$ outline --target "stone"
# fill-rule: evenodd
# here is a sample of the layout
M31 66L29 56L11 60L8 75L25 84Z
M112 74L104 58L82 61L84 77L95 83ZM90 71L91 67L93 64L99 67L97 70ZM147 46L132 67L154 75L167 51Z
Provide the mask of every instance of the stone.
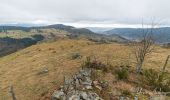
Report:
M85 89L89 90L93 89L91 85L87 85L86 87L85 85Z
M69 97L69 100L80 100L80 97L76 95L71 95L73 96Z
M52 100L59 100L60 99L65 95L63 91L55 91L52 96Z
M80 87L79 80L77 79L76 78L75 83L76 88Z
M93 86L98 89L101 90L102 90L102 87L101 87L99 82L97 81L93 81Z
M87 100L88 96L86 92L80 92L80 99Z
M77 79L82 79L82 75L79 73L76 75Z
M96 85L95 87L100 90L102 90L102 87L100 85Z
M104 100L99 97L96 97L95 100Z
M107 88L108 86L108 82L102 82L101 85L102 88Z
M82 85L92 85L92 83L87 81L83 82L82 81Z

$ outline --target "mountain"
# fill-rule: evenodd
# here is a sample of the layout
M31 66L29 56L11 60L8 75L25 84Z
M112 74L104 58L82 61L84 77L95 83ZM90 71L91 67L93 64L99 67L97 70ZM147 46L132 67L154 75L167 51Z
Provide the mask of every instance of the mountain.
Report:
M80 39L82 38L89 39L89 40L101 43L117 42L124 42L128 41L128 40L117 35L108 36L106 35L98 34L93 32L88 29L84 28L77 28L60 24L53 24L55 25L41 26L32 27L14 26L0 26L0 44L2 45L0 49L0 56L8 55L9 54L15 52L19 50L35 44L38 43L48 41L54 41L58 39L66 38L75 39Z
M104 35L102 34L98 34L94 32L91 31L91 30L84 28L76 28L74 27L61 24L53 24L55 25L42 26L30 27L14 26L0 26L0 32L3 32L8 33L8 31L20 30L26 32L32 32L34 29L34 33L43 33L42 29L43 30L51 30L49 29L53 30L52 29L65 31L69 33L69 34L66 35L70 38L80 38L84 37L82 38L93 39L105 39L111 41L115 41L112 39L116 39L117 42L118 40L118 43L120 39L120 42L124 41L125 41L127 40L117 35L114 35L117 37L111 36ZM51 31L50 35L52 33ZM115 38L119 38L117 39Z
M145 31L150 30L150 29L143 28L145 29L139 28L116 28L108 31L103 32L104 34L111 35L116 34L121 36L127 39L131 40L135 40L140 39L143 33L143 31L147 32ZM157 43L165 43L170 42L170 27L162 27L160 28L154 28L153 31L153 36L156 40Z
M57 25L52 25L41 27L37 27L35 28L41 29L52 28L66 31L70 33L68 36L70 37L68 38L85 38L95 41L110 42L114 41L119 42L127 42L128 40L118 35L107 36L107 35L102 34L98 34L86 28L77 28L70 26L68 26L60 24L55 24Z

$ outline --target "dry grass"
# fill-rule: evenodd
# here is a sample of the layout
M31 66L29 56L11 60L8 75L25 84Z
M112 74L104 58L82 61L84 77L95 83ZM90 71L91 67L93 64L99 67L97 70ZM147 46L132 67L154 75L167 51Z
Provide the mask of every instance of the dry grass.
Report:
M83 59L87 56L95 56L98 60L111 63L113 66L120 65L130 64L133 66L135 65L132 63L134 60L133 56L129 54L131 54L131 47L120 44L113 43L111 44L96 44L92 42L85 40L59 40L59 41L48 43L44 43L36 45L30 47L13 54L0 58L0 100L9 100L11 99L8 93L8 86L13 85L17 96L18 100L40 100L38 99L48 100L48 98L54 89L61 85L63 81L64 76L68 77L73 74L79 69ZM158 68L163 65L166 58L167 54L170 54L170 50L157 47L156 52L149 56L147 60L144 65L146 67ZM76 59L74 60L70 59L70 53L78 52L82 55L82 59ZM48 73L41 74L37 74L45 68L49 70ZM170 62L168 65L170 69ZM129 58L132 59L133 60L129 60Z

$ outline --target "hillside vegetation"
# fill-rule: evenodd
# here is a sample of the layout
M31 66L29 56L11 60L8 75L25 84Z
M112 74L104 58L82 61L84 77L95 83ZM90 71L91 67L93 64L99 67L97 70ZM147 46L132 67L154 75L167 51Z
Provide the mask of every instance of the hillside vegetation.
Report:
M100 44L84 39L79 40L79 39L75 40L71 39L62 39L64 40L59 40L55 42L50 42L38 44L27 48L12 54L6 56L1 58L0 59L0 97L1 100L10 100L11 98L8 92L9 85L13 85L16 96L18 100L49 100L53 91L61 85L63 84L64 76L69 77L80 69L83 62L89 56L95 57L95 58L103 63L109 62L113 67L130 64L130 66L134 67L134 58L131 54L131 47L127 45L115 43L107 44ZM153 68L158 70L162 67L167 56L170 52L169 49L164 49L160 47L157 47L155 52L150 56L146 59L144 66L146 68ZM107 76L106 80L112 79L112 77L109 77L110 75ZM81 56L79 57L75 57L75 53ZM168 63L167 71L170 67L170 63ZM123 84L128 86L130 85L126 83L121 83Z

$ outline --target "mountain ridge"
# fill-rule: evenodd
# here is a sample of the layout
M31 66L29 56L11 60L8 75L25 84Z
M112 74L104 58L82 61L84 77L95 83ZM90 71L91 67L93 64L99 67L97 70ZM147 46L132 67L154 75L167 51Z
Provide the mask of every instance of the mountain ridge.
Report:
M103 32L103 34L111 35L116 34L117 34L125 38L132 40L136 39L140 39L143 33L143 31L147 32L145 31L150 30L150 28L116 28L111 30ZM157 43L165 43L170 42L170 27L162 27L160 28L154 28L153 31L153 36L156 40Z
M117 35L109 36L95 33L85 28L77 28L72 26L68 26L61 24L52 24L54 25L42 26L31 27L15 26L0 26L0 44L4 45L0 48L0 56L3 56L17 51L24 48L35 44L44 41L42 42L49 41L53 41L64 38L77 39L85 38L95 42L103 43L116 42L124 42L128 41L128 40L124 38Z

